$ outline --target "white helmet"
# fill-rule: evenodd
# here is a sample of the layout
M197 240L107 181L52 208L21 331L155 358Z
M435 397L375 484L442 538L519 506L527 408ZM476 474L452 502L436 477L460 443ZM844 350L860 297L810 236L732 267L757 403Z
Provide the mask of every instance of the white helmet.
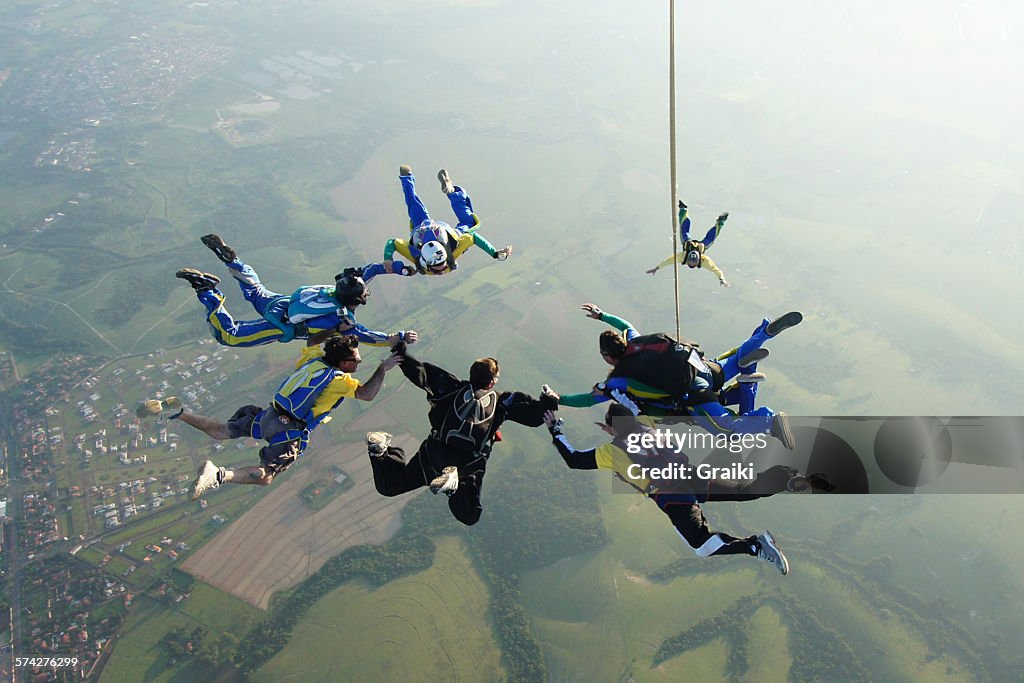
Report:
M432 266L439 266L446 263L448 256L446 249L440 242L435 241L431 241L424 244L420 250L420 261L424 268L429 268Z

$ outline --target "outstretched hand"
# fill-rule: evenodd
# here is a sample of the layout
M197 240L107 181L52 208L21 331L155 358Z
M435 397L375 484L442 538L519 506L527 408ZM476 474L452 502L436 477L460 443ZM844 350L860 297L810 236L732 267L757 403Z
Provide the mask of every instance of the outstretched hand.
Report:
M724 279L720 279L720 285L727 288L731 286L731 284L727 280L723 278Z
M645 271L646 273L651 275L655 275L659 269L657 266L652 268Z
M502 261L507 260L512 252L512 248L510 244L505 247L495 252L495 258Z
M549 410L544 412L544 422L552 435L556 436L562 433L564 422L562 418L557 418L554 412Z
M400 364L404 360L404 356L397 352L394 352L380 362L380 368L387 372Z
M418 333L414 330L409 330L405 332L405 336L404 341L408 344L415 344L418 340Z
M589 303L584 303L580 308L586 313L587 317L597 320L599 320L602 313L601 309L596 305Z

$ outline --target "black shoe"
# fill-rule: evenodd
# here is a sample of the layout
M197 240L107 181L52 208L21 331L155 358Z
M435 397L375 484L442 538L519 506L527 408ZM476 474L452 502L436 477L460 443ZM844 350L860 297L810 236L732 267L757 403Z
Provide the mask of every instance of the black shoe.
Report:
M201 237L202 243L214 252L218 259L226 264L235 261L236 257L236 253L231 247L227 245L221 237L215 234L208 234Z
M826 493L831 493L839 489L836 485L832 483L827 475L818 473L813 473L805 477L806 482L810 485L811 489L815 491L820 491Z
M770 435L779 440L785 448L792 451L796 449L796 442L795 437L792 432L788 417L785 412L777 412L773 418L770 430Z
M769 350L764 348L755 349L738 360L738 366L741 368L745 368L755 364L769 356Z
M802 313L796 311L792 311L770 321L765 328L765 332L771 337L776 336L785 330L795 326L801 323L803 319Z
M175 277L188 281L196 292L202 292L214 289L219 284L220 280L217 276L194 269L190 268L184 268L175 273Z

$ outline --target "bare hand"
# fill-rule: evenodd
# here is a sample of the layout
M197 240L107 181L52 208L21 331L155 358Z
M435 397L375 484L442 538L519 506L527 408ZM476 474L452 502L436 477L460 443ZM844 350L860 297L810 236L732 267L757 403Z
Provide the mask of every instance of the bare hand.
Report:
M552 426L557 418L555 412L548 410L544 412L543 418L544 422L548 427Z
M386 372L400 364L404 357L393 353L380 362L380 368Z
M508 259L512 252L512 247L509 245L501 249L496 251L495 254L496 258L503 261Z
M728 281L723 278L723 279L720 280L720 285L724 287L730 287L731 285Z
M599 320L602 313L601 309L597 306L590 303L586 303L581 306L581 310L587 313L587 317L594 319Z
M405 337L404 341L409 345L413 344L418 340L418 336L417 332L413 330L405 331Z

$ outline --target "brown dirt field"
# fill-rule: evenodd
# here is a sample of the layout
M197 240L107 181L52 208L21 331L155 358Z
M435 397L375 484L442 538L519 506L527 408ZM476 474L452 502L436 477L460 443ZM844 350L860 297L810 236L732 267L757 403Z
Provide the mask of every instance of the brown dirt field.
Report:
M393 498L380 496L373 487L371 467L362 443L339 447L319 448L303 457L315 459L314 466L286 473L274 486L273 491L194 554L182 565L182 569L198 578L259 608L266 609L274 592L294 586L315 572L330 558L351 546L384 543L399 529L401 511L414 494ZM355 480L355 485L315 514L300 497L301 491L318 477L326 477L330 465L338 465ZM411 435L401 435L394 440L409 452L414 452L420 441Z

